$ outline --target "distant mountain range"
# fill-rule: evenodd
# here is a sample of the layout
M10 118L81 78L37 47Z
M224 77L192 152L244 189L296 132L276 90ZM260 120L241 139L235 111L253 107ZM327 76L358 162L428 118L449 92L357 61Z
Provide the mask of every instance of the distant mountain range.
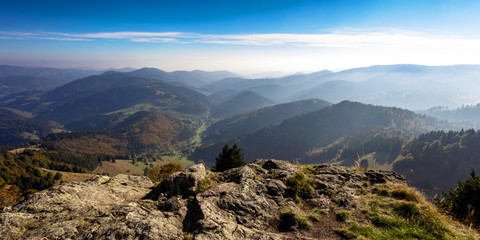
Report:
M62 69L38 67L20 67L16 66L0 65L0 97L2 97L11 94L27 91L46 90L54 88L65 84L71 81L91 75L98 73L97 71L91 70L67 69Z
M290 76L275 78L249 79L242 78L237 74L225 71L207 72L198 70L166 72L155 68L144 68L136 70L128 68L113 72L141 78L160 81L171 84L186 87L210 95L221 103L241 92L252 91L277 103L282 103L313 98L321 99L334 103L346 100L356 101L369 104L400 107L415 110L427 109L436 106L447 106L451 108L459 107L463 104L470 105L480 102L476 81L480 76L480 65L435 66L409 65L396 65L375 66L351 69L338 72L333 72L325 70L308 74L295 74ZM112 74L112 71L101 71L66 69L38 68L31 68L7 66L0 66L0 98L24 91L42 91L63 85L71 81L96 74L99 76Z
M455 107L465 104L476 104L480 99L476 93L480 90L477 81L480 77L480 66L474 65L442 66L437 67L416 65L385 65L351 69L338 72L322 71L309 74L300 74L279 78L256 79L230 78L208 84L201 88L204 92L214 93L230 89L238 91L254 91L277 102L287 102L304 99L317 98L336 103L344 100L348 100L377 105L393 106L415 110L427 109L437 105Z
M136 70L129 73L129 75L134 76L150 79L160 80L172 84L187 87L193 88L197 88L206 84L224 79L224 78L237 77L237 74L226 71L221 71L209 72L197 70L191 71L181 71L167 72L154 68L141 68L143 69Z

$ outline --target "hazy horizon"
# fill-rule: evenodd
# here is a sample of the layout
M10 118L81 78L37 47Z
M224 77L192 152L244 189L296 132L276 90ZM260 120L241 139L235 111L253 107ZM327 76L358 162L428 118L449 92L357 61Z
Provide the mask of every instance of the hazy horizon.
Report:
M134 71L145 68L153 68L164 71L168 72L185 71L202 71L211 72L226 71L237 74L241 77L249 79L272 78L278 78L295 75L308 74L324 71L329 71L334 73L338 73L343 71L357 69L368 68L378 66L392 66L399 65L397 66L406 65L418 66L433 67L441 67L464 66L480 66L480 64L463 64L441 65L432 65L412 64L408 63L390 64L382 64L368 65L349 68L327 69L321 69L306 71L291 72L273 71L268 70L262 71L253 71L249 70L240 72L223 69L217 69L209 70L193 68L191 69L166 69L161 67L155 66L145 66L136 68L128 66L122 67L107 67L103 68L99 67L58 67L54 66L34 65L24 65L4 64L0 63L0 66L24 67L27 68L46 68L82 70L89 70L101 72L103 71L118 70Z
M245 75L265 72L306 73L327 69L333 71L374 65L413 64L435 66L467 64L480 64L480 37L475 24L480 18L477 13L480 8L480 2L471 0L441 1L420 1L214 1L203 2L191 1L146 1L139 3L125 1L107 2L85 1L80 3L21 1L4 2L0 11L0 20L6 24L0 27L0 64L22 66L39 66L63 68L86 68L101 69L131 67L135 68L154 67L168 71L201 69L206 71L225 70Z

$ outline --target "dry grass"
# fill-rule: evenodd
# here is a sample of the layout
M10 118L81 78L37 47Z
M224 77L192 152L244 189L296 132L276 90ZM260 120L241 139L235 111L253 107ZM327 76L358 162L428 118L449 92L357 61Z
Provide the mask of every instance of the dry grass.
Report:
M55 174L58 172L62 174L62 177L61 181L66 182L74 182L83 181L93 176L93 174L85 173L66 172L62 171L51 170L42 168L43 171L50 172L53 174Z
M9 152L15 154L19 154L23 153L26 149L36 151L41 150L41 148L35 147L30 147L26 148L19 148L8 151Z
M126 172L131 169L128 165L124 164L119 163L124 160L117 160L117 162L113 162L103 161L101 165L101 166L96 167L98 168L94 170L94 173L99 174L106 174L109 176L115 176L119 174L128 174L131 172Z
M478 239L477 233L441 214L424 196L414 189L402 184L396 184L388 183L376 187L372 192L361 197L362 205L362 212L368 221L365 222L353 221L346 221L350 225L346 228L337 230L337 232L346 238L391 239Z

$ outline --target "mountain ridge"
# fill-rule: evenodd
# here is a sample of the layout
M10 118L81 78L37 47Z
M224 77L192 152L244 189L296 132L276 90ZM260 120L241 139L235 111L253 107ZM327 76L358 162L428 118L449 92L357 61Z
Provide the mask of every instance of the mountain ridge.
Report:
M448 123L439 121L434 118L416 114L411 111L396 108L368 105L355 102L344 101L326 108L308 113L285 120L280 124L263 128L252 133L242 135L234 138L198 148L192 156L197 161L201 159L207 164L211 164L215 155L224 144L236 144L245 151L245 157L248 161L252 161L254 157L269 158L275 158L300 161L304 158L306 153L320 147L324 147L346 136L353 136L378 131L391 131L400 130L408 135L416 135L428 131L448 127Z

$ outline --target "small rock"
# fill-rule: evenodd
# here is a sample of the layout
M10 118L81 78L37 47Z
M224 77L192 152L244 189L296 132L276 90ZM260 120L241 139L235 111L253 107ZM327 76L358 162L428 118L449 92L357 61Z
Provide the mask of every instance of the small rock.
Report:
M272 179L267 182L266 187L269 195L276 196L283 196L287 188L283 182L277 179Z

